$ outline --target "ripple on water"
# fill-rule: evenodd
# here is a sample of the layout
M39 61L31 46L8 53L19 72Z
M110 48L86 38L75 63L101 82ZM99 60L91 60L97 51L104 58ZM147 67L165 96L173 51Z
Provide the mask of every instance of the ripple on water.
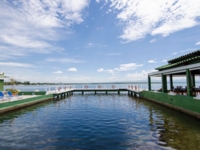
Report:
M104 95L100 94L94 95L88 94L86 95L77 95L71 96L63 100L48 102L25 109L7 114L0 118L0 149L64 149L136 149L140 150L171 149L180 149L184 146L189 149L193 148L190 143L190 147L187 141L191 142L193 138L196 140L193 144L195 148L199 147L200 137L200 132L199 123L187 116L182 116L178 113L158 105L139 99L135 99L124 94L120 95L112 94ZM184 122L184 118L191 121ZM193 127L191 130L191 123Z

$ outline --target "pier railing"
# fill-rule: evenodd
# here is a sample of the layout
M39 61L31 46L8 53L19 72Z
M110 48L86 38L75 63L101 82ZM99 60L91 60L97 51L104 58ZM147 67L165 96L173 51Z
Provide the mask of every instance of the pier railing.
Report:
M114 84L108 85L102 84L92 85L94 84L90 85L87 84L83 85L70 85L64 86L66 85L61 86L51 87L46 87L45 90L48 94L53 93L57 93L67 91L74 90L78 90L76 89L81 90L81 89L84 90L88 90L86 89L91 90L91 89L95 90L104 90L108 89L112 90L111 89L115 90L120 89L125 89L129 90L138 91L147 90L145 89L144 89L138 85L131 85L133 84L127 85L120 85Z

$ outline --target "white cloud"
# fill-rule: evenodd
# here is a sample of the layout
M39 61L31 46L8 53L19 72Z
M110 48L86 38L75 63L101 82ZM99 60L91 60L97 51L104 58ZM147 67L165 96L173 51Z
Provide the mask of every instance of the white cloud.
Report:
M101 72L107 72L113 74L114 74L114 71L110 69L105 70L104 68L101 68L96 71Z
M5 66L10 67L17 67L28 68L35 67L33 65L29 64L22 63L10 62L0 62L0 66L4 66L5 68Z
M150 43L154 43L156 40L157 39L154 39L150 40Z
M51 41L57 41L63 37L63 33L60 29L65 29L65 35L71 33L70 29L71 25L76 24L83 22L84 9L89 5L89 0L52 0L46 0L42 1L38 0L30 0L22 1L24 0L14 1L9 1L5 0L0 2L0 44L9 49L12 55L12 56L8 58L13 58L18 55L12 54L19 50L19 53L26 55L31 52L42 53L50 53L55 51L58 52L64 49L57 46ZM1 57L9 57L5 54L2 54L2 50L0 49Z
M200 45L200 41L196 43L196 45Z
M134 70L138 67L144 66L142 64L130 63L128 64L121 64L119 68L116 68L113 70L118 71L123 71Z
M101 72L106 72L111 74L116 77L117 72L124 71L134 70L139 67L144 66L142 64L130 63L128 64L122 64L118 67L120 68L108 69L101 68L96 71Z
M62 74L64 72L60 71L56 71L52 73L58 74Z
M176 55L177 53L178 52L174 52L173 55Z
M1 38L4 43L19 47L26 48L46 48L51 47L51 45L45 42L36 41L36 40L28 38L29 37L24 36L14 35L15 36L9 35L11 36L7 35L1 35Z
M154 60L149 60L148 63L156 63L156 61Z
M47 58L46 61L50 62L54 62L67 63L82 63L84 62L79 60L68 58Z
M165 59L163 60L161 61L163 62L167 62L167 60Z
M68 71L75 72L78 70L75 68L69 68Z
M136 72L131 74L130 73L128 74L127 75L128 78L132 78L138 80L136 79L141 80L145 79L143 78L147 79L148 72L144 70L140 73Z
M129 42L137 40L143 38L148 35L155 35L160 34L164 36L168 36L170 34L184 29L193 27L199 25L200 21L196 18L200 17L200 0L194 0L193 1L187 0L155 0L151 1L147 0L110 0L111 2L110 8L118 10L117 18L118 18L123 28L123 34L119 37L125 41L125 42Z

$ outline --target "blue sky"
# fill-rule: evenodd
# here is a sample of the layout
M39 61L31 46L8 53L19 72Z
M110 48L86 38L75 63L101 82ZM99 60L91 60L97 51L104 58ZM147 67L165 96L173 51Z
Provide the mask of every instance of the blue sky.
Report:
M0 5L0 72L5 72L5 75L20 81L41 82L64 82L68 83L79 82L104 82L127 81L147 81L147 73L155 70L155 68L166 64L166 61L200 49L200 0L136 0L25 0L1 0Z

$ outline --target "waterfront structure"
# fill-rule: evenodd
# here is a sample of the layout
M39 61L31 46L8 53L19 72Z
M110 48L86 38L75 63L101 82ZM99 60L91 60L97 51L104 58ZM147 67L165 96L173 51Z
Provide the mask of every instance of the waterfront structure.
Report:
M157 68L155 69L159 71L149 73L148 76L148 91L143 91L142 94L143 98L147 99L152 101L169 107L186 113L195 117L200 118L200 99L199 95L200 89L199 87L194 87L196 86L195 77L200 75L200 50L196 51L168 61L168 64ZM161 77L162 87L161 89L157 91L153 91L151 88L151 77ZM184 87L174 87L173 84L173 77L177 77L175 76L182 77L186 77L186 81L187 85L184 89ZM167 77L169 77L170 86L169 90L167 90Z
M4 73L1 73L0 76L0 91L3 91L4 89L4 79L9 77L5 76L4 77Z
M195 76L200 75L200 50L198 50L196 51L179 57L168 61L168 64L157 68L155 69L159 71L153 72L148 74L148 88L150 92L151 90L151 77L161 77L162 85L162 91L163 93L167 93L167 76L169 77L170 83L170 91L174 91L175 89L173 85L173 77L178 76L186 76L186 81L187 85L185 89L188 96L194 96L195 84Z

